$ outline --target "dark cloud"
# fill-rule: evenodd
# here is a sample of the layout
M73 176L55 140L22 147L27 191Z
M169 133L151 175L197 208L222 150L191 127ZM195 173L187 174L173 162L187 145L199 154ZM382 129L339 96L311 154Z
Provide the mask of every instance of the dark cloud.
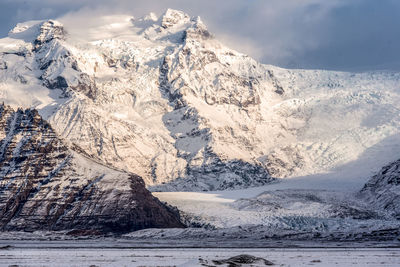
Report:
M95 0L0 0L0 35L4 36L17 22L34 19L57 18L68 14L88 14L92 16L108 13L122 13L140 16L152 11L159 14L169 7L182 10L192 15L200 15L209 27L221 40L237 50L247 53L265 63L294 68L317 68L343 70L362 70L385 69L400 70L400 54L397 49L400 45L400 1L396 0L274 0L232 0L228 1L206 0L121 0L117 1Z

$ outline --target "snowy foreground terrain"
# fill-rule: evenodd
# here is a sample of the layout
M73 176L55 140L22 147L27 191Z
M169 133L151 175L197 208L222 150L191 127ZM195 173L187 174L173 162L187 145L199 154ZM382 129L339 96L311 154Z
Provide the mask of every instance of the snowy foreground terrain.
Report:
M55 248L41 248L23 249L18 249L0 250L0 266L25 266L29 267L44 266L64 267L81 266L115 267L134 266L177 266L184 267L207 266L230 266L227 264L215 264L219 261L240 255L246 254L265 259L277 266L360 266L364 267L381 266L399 266L400 262L400 249L343 249L339 248L329 249L299 249L295 248L287 249L225 249L221 248L217 249L114 249L106 248L102 249L90 248L77 249ZM254 264L230 265L231 266L267 266L260 261Z
M248 255L265 260L254 259L253 265L239 264L230 266L263 266L270 264L277 266L398 266L400 262L400 248L393 248L389 242L385 245L379 242L359 243L353 242L349 243L333 242L326 244L311 241L305 242L268 242L257 248L252 248L251 243L245 244L236 244L228 242L221 244L217 242L211 243L206 248L201 242L194 242L186 239L187 247L173 247L175 244L159 242L151 242L144 240L136 240L124 237L117 238L83 239L76 239L64 240L57 235L46 233L41 233L11 236L3 233L0 237L0 266L10 266L14 265L31 267L42 266L96 266L100 267L111 266L183 266L187 267L204 266L228 266L228 264L217 264L234 256ZM251 261L252 257L242 257L242 259ZM26 240L15 240L16 236ZM40 241L37 236L41 236Z

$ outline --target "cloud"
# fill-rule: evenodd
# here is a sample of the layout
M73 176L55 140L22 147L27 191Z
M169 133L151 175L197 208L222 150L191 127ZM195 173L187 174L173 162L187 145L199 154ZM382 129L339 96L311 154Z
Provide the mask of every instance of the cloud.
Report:
M24 20L52 18L79 18L81 23L90 23L89 17L94 18L101 15L123 13L138 17L153 11L160 15L167 7L183 10L191 15L200 15L213 33L230 47L250 55L266 63L287 67L336 69L343 70L356 70L386 68L400 70L400 53L396 51L400 44L400 15L400 1L394 0L284 0L232 0L228 1L206 0L122 0L116 1L92 0L0 0L0 34L4 36L13 25Z
M196 1L168 0L144 1L140 0L134 1L120 1L116 4L110 5L108 1L98 1L89 7L86 5L92 1L82 1L84 8L66 15L71 18L76 16L81 17L94 17L106 14L123 12L141 16L152 11L159 14L169 7L182 10L192 15L200 15L211 30L225 43L235 49L248 54L259 60L274 64L283 65L299 52L315 48L318 44L318 38L311 33L329 11L343 3L343 0L333 0L329 1L321 0L255 0L251 1L233 0L226 2L210 0Z
M216 27L216 31L226 32L238 39L244 37L249 40L253 40L253 44L258 45L256 51L263 50L258 59L269 63L281 65L288 65L287 62L301 52L315 49L320 44L321 27L327 15L334 9L344 4L344 1L334 0L330 1L318 0L288 0L284 1L276 0L270 0L268 1L250 1L251 3L228 16L218 18L221 20L219 24L230 25L223 28ZM232 42L231 45L241 50L241 42Z

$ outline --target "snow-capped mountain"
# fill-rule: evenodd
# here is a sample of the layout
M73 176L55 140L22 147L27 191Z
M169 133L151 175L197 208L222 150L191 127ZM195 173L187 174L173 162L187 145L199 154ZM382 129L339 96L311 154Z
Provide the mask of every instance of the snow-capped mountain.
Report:
M41 230L64 230L69 229L123 232L152 227L182 227L179 217L174 211L166 207L147 190L141 178L135 175L111 169L93 161L79 153L67 147L55 133L50 125L42 119L36 110L25 110L19 109L15 111L7 105L1 104L0 110L0 230L22 230L26 231Z
M78 148L89 156L109 166L140 175L152 190L221 190L268 184L276 178L294 177L332 171L341 166L361 165L353 175L363 177L395 158L400 150L399 135L400 73L348 73L306 70L287 70L262 64L221 44L208 30L200 18L192 18L181 11L167 10L161 17L152 14L139 19L127 16L115 16L101 17L95 26L89 26L80 31L53 20L18 24L7 37L0 40L0 99L13 106L34 107L70 145Z

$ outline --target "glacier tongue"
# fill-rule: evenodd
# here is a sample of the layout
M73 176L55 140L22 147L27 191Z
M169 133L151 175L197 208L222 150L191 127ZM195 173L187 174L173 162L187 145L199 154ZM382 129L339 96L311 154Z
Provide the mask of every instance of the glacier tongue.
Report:
M97 160L115 168L138 173L154 191L177 190L194 191L242 188L270 183L276 178L287 178L337 171L343 166L358 166L357 161L368 162L357 175L365 178L383 164L395 159L400 147L388 141L399 134L400 126L398 111L400 107L399 74L386 72L364 73L348 73L312 70L287 70L262 64L221 44L207 29L200 18L192 18L180 11L168 10L158 18L153 14L140 19L124 16L100 17L98 25L84 29L86 35L55 21L20 24L5 38L0 40L0 101L36 108L48 119L55 131L75 146ZM14 87L21 94L29 94L34 101L22 101L11 98Z

